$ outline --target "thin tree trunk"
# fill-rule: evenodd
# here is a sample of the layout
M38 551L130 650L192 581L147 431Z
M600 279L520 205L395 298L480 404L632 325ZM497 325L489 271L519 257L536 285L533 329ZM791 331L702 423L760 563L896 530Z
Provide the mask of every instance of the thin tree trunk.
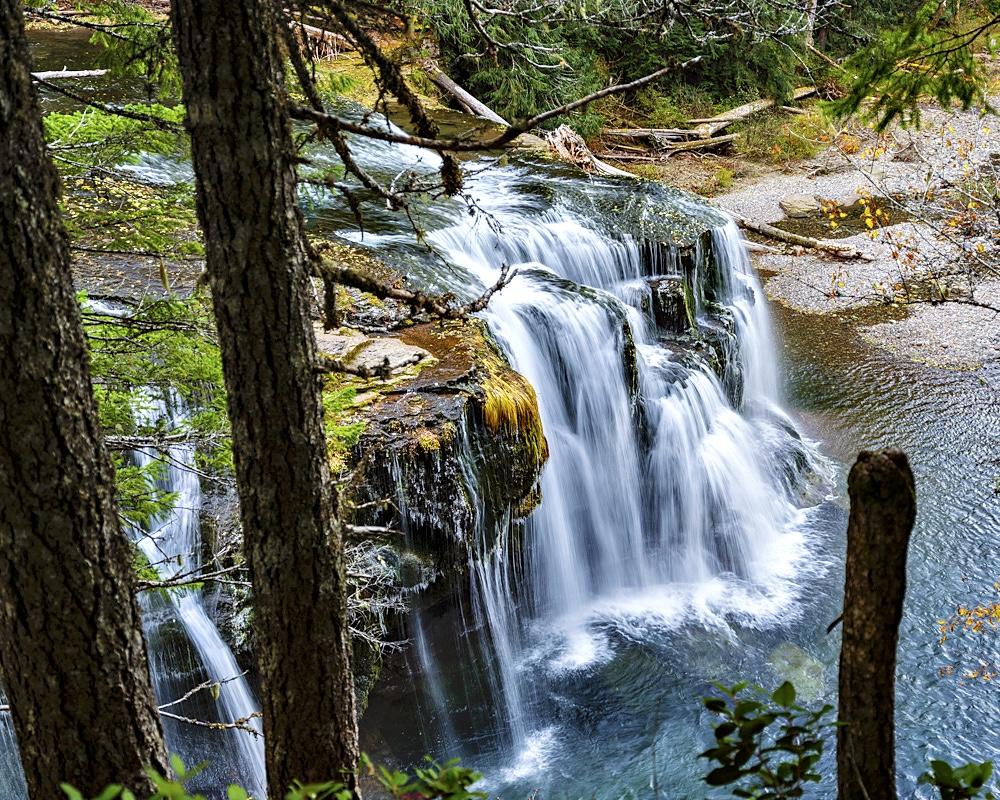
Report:
M223 359L247 558L253 585L270 796L281 797L292 780L343 779L353 787L358 756L353 685L350 669L344 550L329 476L308 287L309 261L298 207L291 130L286 110L274 4L264 0L174 0L172 14L182 74L197 185L197 202Z
M45 150L39 101L33 88L19 0L0 0L0 459L0 657L27 785L33 798L61 798L60 781L70 782L90 797L111 782L123 782L141 791L151 787L143 767L165 768L162 735L152 691L133 583L130 546L120 529L114 495L114 472L99 431L80 316L73 290L66 238L58 210L58 178Z
M916 513L915 488L907 457L898 450L861 453L849 476L850 511L839 683L838 776L838 800L896 800L894 729L895 672L898 631L905 596L907 548Z

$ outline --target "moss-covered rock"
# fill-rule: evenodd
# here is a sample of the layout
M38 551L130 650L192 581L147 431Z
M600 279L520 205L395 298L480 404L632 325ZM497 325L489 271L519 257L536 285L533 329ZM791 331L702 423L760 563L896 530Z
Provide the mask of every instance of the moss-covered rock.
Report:
M420 324L397 333L400 342L428 351L431 356L426 366L391 387L375 387L373 396L356 417L363 420L364 430L349 458L350 478L341 495L344 514L358 523L384 526L405 531L404 547L430 561L439 572L450 574L467 566L470 554L488 551L495 543L479 537L503 521L527 515L538 499L538 480L548 452L534 390L524 378L509 367L481 320L473 319L457 322Z

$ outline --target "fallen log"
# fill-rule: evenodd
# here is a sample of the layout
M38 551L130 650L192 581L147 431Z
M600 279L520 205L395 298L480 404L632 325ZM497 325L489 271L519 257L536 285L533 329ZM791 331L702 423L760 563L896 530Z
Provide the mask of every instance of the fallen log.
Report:
M706 149L712 149L720 145L730 143L738 139L740 135L736 133L708 138L674 143L668 149L669 153Z
M640 139L649 139L658 145L662 143L668 143L674 141L681 141L690 139L693 132L689 129L669 128L630 128L628 129L607 129L602 132L602 137L619 138L627 140Z
M284 8L285 13L289 15L296 30L300 30L304 34L311 39L320 41L333 47L331 55L335 56L341 50L354 50L354 44L344 36L334 31L306 23L302 14L289 8Z
M807 43L807 49L829 65L838 69L842 68L840 64L832 58L811 44Z
M509 126L510 123L480 101L445 74L438 69L432 67L427 73L430 80L444 92L454 98L465 111L500 125Z
M546 134L545 138L557 157L586 171L595 171L605 174L626 177L636 177L630 173L608 164L597 158L590 150L581 136L569 126L565 124Z
M675 152L702 149L710 149L722 144L730 143L740 136L734 133L715 137L680 140L670 140L658 141L653 137L649 137L655 142L654 147L645 147L646 153L651 149L668 155ZM642 129L638 129L635 136L622 135L623 140L646 138ZM614 143L610 146L625 149L636 150L637 148L618 143Z
M105 75L109 71L106 69L80 70L67 70L62 70L32 72L30 77L34 80L81 79L79 78L98 77Z
M740 217L736 217L737 224L742 228L769 238L802 247L828 253L839 258L849 259L874 260L872 256L859 250L851 245L841 244L833 241L818 239L788 232L769 224L750 220Z
M755 114L773 107L777 102L773 99L763 99L744 104L714 117L688 120L689 124L697 125L692 130L693 134L701 138L709 138L721 130L736 122L744 120ZM815 94L818 89L814 87L801 87L794 90L791 99L797 101Z
M601 155L613 161L626 162L663 163L663 157L658 155L627 153L618 153L606 152Z

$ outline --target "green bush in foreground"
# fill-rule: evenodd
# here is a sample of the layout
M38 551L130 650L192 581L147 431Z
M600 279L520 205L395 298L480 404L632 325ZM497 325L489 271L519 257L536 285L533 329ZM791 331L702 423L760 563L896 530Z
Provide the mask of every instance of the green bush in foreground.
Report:
M482 778L481 774L470 768L462 767L457 759L440 764L427 757L425 767L415 769L413 775L374 765L366 756L362 756L361 770L377 782L394 798L409 800L485 800L487 794L471 788ZM169 779L152 770L148 773L156 788L147 800L205 800L204 795L191 793L184 787L205 768L203 764L189 770L176 755L171 757L171 767L175 777ZM293 785L285 796L285 800L351 800L354 795L341 782L332 781L323 783ZM139 800L132 791L119 785L110 785L91 800ZM250 800L251 796L244 788L233 785L227 789L228 800ZM88 800L80 791L66 784L61 784L68 800Z
M742 682L730 687L715 683L722 696L704 698L704 707L723 718L713 729L717 743L699 756L719 764L706 775L705 780L710 786L727 787L732 796L757 800L780 800L803 797L808 783L818 783L824 778L817 768L824 750L826 734L840 723L832 721L833 706L826 705L815 711L796 704L796 689L787 681L769 695L761 688ZM933 760L929 771L920 776L918 783L935 787L943 800L996 800L996 796L987 785L993 773L993 762L973 763L954 768L945 761Z

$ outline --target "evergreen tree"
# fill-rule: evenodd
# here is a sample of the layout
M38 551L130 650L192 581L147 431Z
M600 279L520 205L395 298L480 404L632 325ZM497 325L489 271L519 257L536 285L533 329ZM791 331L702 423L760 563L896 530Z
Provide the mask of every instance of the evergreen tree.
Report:
M49 799L61 796L61 780L94 793L113 780L151 788L145 767L165 768L162 735L152 691L133 583L130 546L120 529L114 495L114 472L99 431L79 310L74 296L66 235L58 210L58 180L45 148L38 97L32 85L19 0L1 0L0 5L0 383L0 659L30 796Z
M277 5L264 0L174 0L172 13L196 177L197 210L204 236L207 267L222 354L247 560L253 584L269 789L276 798L295 780L343 779L352 789L358 756L354 693L350 664L343 541L329 475L309 292L310 259L296 193L295 155L287 109L278 39Z

